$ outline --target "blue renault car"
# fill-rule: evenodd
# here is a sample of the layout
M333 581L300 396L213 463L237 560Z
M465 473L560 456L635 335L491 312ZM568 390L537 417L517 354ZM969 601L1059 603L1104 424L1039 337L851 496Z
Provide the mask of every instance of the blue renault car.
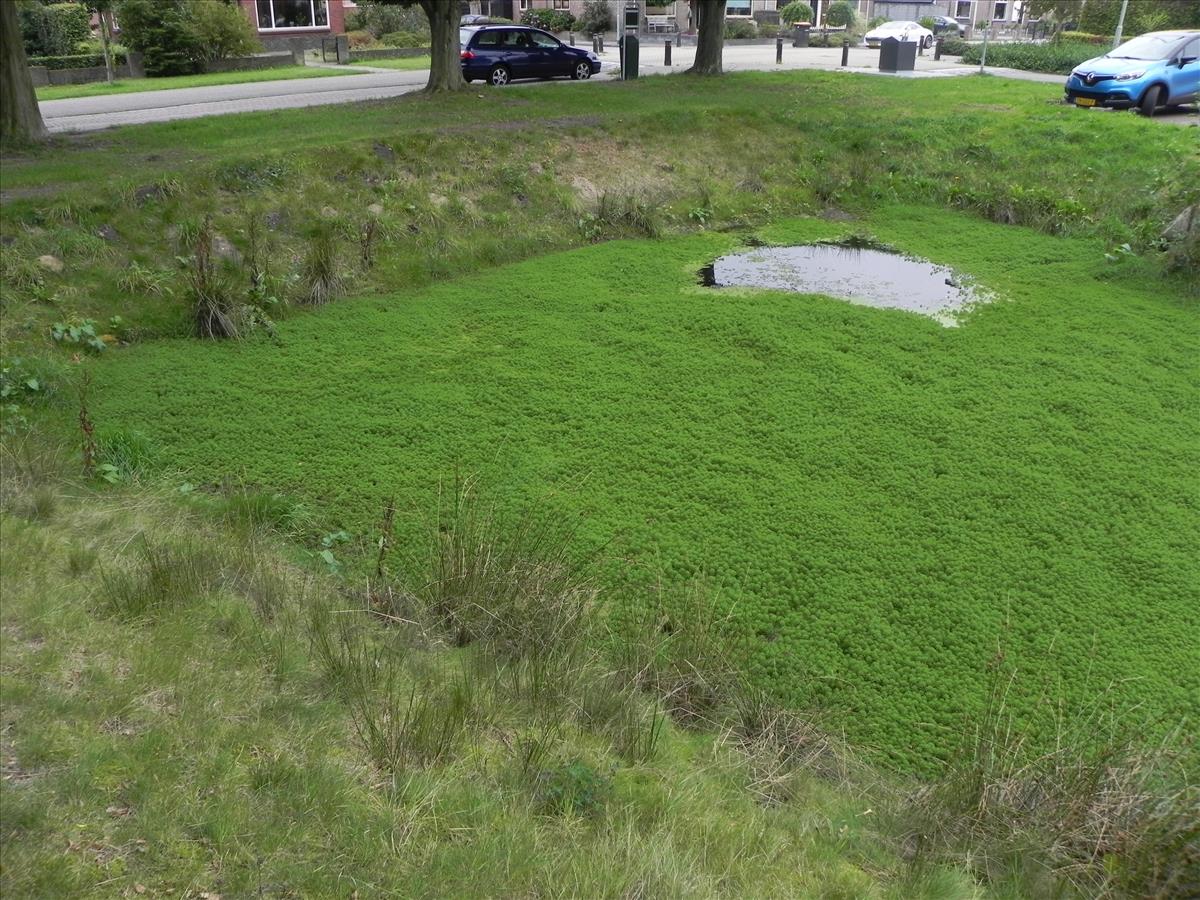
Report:
M1200 30L1150 32L1132 39L1104 55L1084 62L1073 70L1065 85L1066 102L1085 107L1135 108L1144 115L1152 116L1157 109L1194 102L1200 99Z
M601 71L600 58L590 51L566 45L547 32L531 27L502 25L498 26L466 27L460 29L461 60L463 75L466 81L482 80L496 86L502 86L517 78L543 78L566 76L582 81Z

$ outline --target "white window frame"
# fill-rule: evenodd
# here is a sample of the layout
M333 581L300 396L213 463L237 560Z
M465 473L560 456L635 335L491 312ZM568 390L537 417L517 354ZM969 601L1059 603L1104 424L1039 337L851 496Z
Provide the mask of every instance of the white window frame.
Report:
M995 0L992 3L992 21L1003 22L1009 21L1008 17L1010 12L1009 0ZM1001 15L997 16L996 13L1002 6L1003 8Z
M316 5L323 2L325 10L326 25L298 26L277 26L263 27L260 22L258 8L259 0L255 0L254 8L255 24L258 32L307 31L332 31L329 6L329 0L310 0L314 22L316 17ZM276 19L274 8L274 0L268 0L271 4L271 18L272 24Z

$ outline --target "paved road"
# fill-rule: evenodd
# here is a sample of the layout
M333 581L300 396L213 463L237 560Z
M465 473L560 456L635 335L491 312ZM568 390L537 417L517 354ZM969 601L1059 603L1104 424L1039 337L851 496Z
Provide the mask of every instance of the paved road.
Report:
M355 66L366 73L315 79L298 79L209 87L143 92L43 102L40 109L50 132L90 131L121 125L142 124L240 112L265 111L389 98L419 90L427 79L426 71L404 71ZM775 47L767 45L725 47L723 60L726 71L815 69L882 75L878 71L878 51L852 47L846 69L840 67L841 48L784 48L782 65L775 63ZM641 71L646 75L677 73L691 65L695 47L674 48L671 68L663 65L663 45L649 42L642 44ZM929 56L918 57L916 71L898 76L911 78L954 77L977 73L978 67L964 66L955 58L935 61ZM1062 77L988 67L992 75L1058 84ZM602 80L615 77L618 66L616 49L610 46L603 56ZM1197 124L1200 120L1195 112L1156 117L1156 121ZM553 84L574 84L560 79Z

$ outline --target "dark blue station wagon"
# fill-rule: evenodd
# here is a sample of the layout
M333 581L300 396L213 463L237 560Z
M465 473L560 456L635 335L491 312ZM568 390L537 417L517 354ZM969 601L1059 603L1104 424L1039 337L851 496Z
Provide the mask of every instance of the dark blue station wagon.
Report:
M461 27L460 35L462 72L466 81L484 80L499 87L517 78L545 78L565 75L580 81L600 72L600 59L590 51L567 46L546 31L522 26Z

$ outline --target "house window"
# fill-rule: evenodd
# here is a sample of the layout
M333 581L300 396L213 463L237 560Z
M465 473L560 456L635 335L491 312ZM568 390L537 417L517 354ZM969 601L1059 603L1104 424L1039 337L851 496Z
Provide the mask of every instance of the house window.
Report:
M519 0L519 8L522 10L527 10L531 8L531 0Z
M957 0L955 12L954 14L956 18L961 18L970 19L971 15L972 0Z
M749 17L751 14L751 0L728 0L726 7L726 15L732 17L740 16Z
M997 0L994 4L993 19L1002 21L1007 19L1007 9L1008 5L1007 0Z
M553 4L553 8L556 10L566 11L569 10L569 0L554 0Z
M259 30L302 28L327 28L329 23L328 12L328 0L257 0L257 14Z

